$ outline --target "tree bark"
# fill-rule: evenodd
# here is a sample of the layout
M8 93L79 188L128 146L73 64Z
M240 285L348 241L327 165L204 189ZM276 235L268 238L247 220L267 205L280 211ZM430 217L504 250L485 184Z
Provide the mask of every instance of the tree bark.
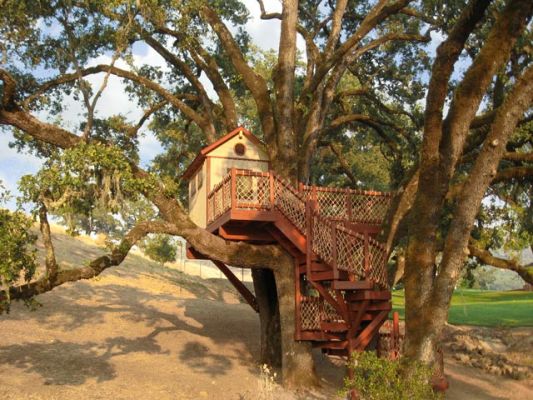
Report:
M278 297L274 275L272 271L267 269L253 269L252 274L255 294L259 309L259 313L261 336L261 351L260 360L261 364L265 364L277 368L282 368L281 338L280 319Z
M283 383L288 387L311 387L318 386L318 380L311 351L311 343L307 342L294 340L295 332L295 293L294 270L294 266L291 262L291 265L284 266L274 271L278 294L281 334L282 366L283 364L282 375Z

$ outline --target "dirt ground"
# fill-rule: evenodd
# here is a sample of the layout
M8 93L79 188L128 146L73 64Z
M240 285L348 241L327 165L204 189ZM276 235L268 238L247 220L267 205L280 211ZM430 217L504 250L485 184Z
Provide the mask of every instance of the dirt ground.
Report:
M277 399L333 399L342 382L343 369L316 353L318 372L324 388L318 392L295 394L282 389L260 370L258 363L259 326L256 314L238 298L225 281L193 278L174 270L167 270L156 266L146 267L140 257L134 256L121 266L93 280L67 284L39 297L42 307L32 313L21 304L15 304L10 314L0 316L0 399L114 399L218 399L222 400ZM447 357L446 369L451 385L446 397L450 399L533 399L532 381L519 381L490 375L478 369L462 365L451 357ZM84 248L75 250L86 256Z

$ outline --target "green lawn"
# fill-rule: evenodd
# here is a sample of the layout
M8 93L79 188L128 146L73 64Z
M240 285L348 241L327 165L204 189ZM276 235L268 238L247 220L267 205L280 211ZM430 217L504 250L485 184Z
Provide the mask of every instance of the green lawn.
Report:
M489 291L466 289L456 290L452 298L449 316L449 322L452 324L486 326L505 326L510 327L529 326L533 326L533 292L513 291ZM403 290L393 291L393 310L398 312L403 320L404 314L404 307L405 303Z

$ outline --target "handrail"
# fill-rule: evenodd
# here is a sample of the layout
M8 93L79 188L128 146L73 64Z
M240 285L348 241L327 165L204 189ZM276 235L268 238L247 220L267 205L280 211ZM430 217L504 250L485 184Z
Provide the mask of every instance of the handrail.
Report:
M305 190L311 188L314 192L347 194L344 199L350 199L349 195L366 196L380 196L389 199L392 195L388 193L341 189L300 186L304 190L298 191L289 183L272 172L261 172L233 169L208 193L208 223L212 222L224 212L232 208L243 209L276 209L284 215L302 234L306 235L312 251L333 268L334 276L338 276L338 271L343 270L363 279L371 280L383 287L387 287L385 247L366 233L362 234L342 225L338 220L344 221L348 218L333 215L337 205L333 202L328 209L324 199L321 205L319 197L306 195ZM228 187L231 188L231 203L227 204L226 199ZM306 212L307 203L313 208L311 213ZM312 227L310 232L308 223Z
M314 190L324 192L335 192L362 195L376 196L393 197L395 192L387 192L366 190L360 189L338 188L322 186L318 186L310 185L312 186L304 185L300 185L301 191L310 191Z

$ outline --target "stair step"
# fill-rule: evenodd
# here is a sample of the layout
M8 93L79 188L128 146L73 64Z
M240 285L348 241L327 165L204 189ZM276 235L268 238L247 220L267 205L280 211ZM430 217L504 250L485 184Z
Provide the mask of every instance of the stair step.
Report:
M341 332L335 332L313 331L301 331L297 340L312 341L333 341L331 340L337 341L346 339L346 335Z
M346 299L350 301L365 300L391 300L391 292L389 291L360 290L362 291L350 292L346 293Z
M368 281L351 281L337 280L333 280L331 286L332 289L341 290L355 290L368 289L372 289L374 284L372 282Z
M347 324L344 322L322 322L320 323L322 331L333 332L345 332L349 329Z
M332 270L330 266L326 264L316 262L312 262L311 265L311 270L312 272L316 272L331 271ZM307 271L305 262L304 264L299 267L300 268L300 272L303 273Z
M380 301L382 302L377 302L369 304L366 308L365 310L370 311L378 311L389 310L389 312L392 308L392 303L389 301ZM357 311L361 308L362 304L358 302L354 303L350 302L349 307L351 311Z

